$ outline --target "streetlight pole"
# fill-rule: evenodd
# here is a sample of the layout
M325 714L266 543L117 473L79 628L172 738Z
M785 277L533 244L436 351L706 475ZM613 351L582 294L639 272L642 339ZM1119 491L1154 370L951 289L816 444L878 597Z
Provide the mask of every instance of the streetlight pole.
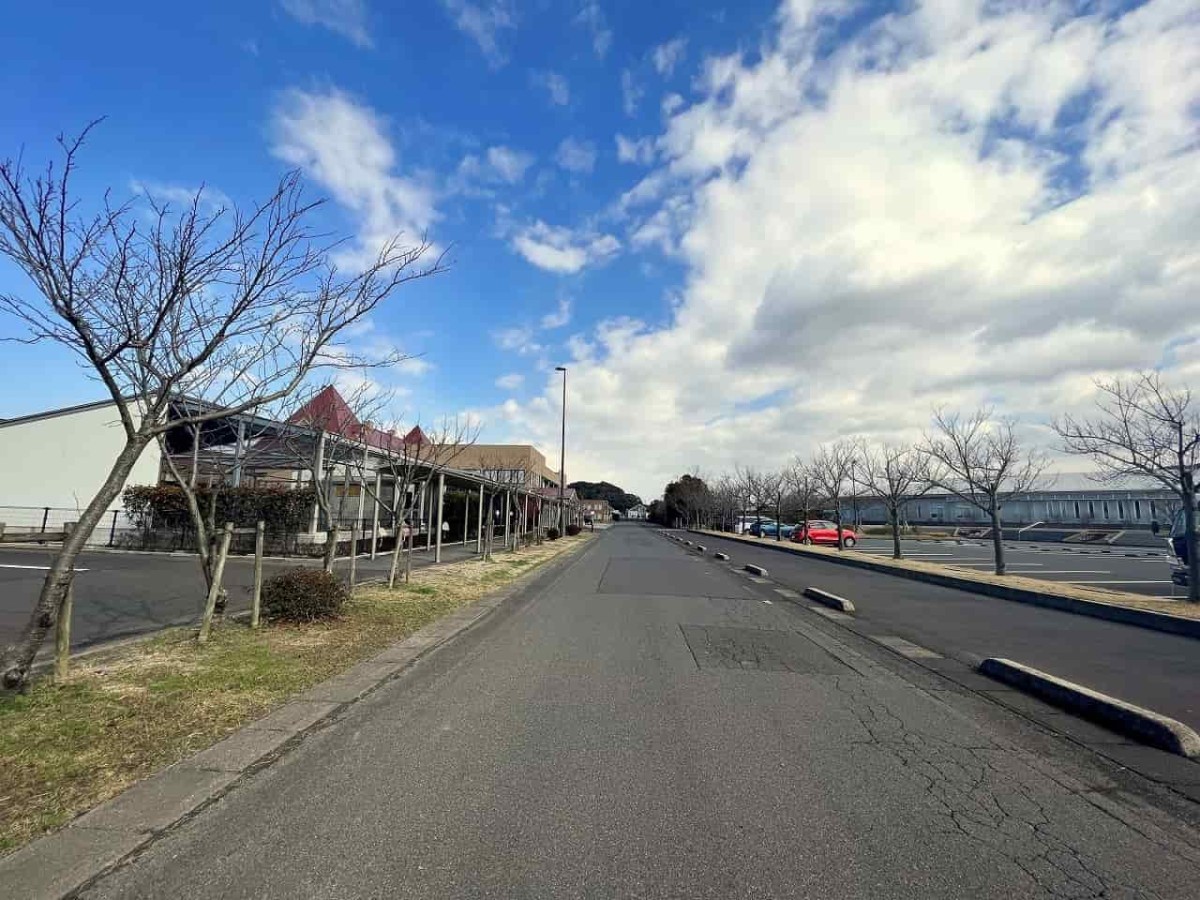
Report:
M566 418L567 382L567 368L563 366L557 366L554 371L562 373L562 410L560 456L559 514L559 524L560 530L565 536L565 440Z

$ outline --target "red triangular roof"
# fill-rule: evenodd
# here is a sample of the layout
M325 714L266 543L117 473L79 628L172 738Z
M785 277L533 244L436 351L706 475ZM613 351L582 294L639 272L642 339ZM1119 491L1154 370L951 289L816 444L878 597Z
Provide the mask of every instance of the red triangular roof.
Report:
M419 446L428 443L428 438L418 425L401 438L360 422L350 407L334 387L330 385L322 389L288 418L287 423L320 427L328 433L339 435L395 452L403 452L406 447Z

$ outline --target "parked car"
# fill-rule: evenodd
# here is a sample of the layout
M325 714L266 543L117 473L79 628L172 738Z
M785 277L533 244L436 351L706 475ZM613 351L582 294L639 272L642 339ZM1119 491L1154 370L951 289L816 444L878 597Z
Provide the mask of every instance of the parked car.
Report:
M764 522L761 527L761 535L757 536L768 537L776 537L777 528L781 538L790 540L797 526L785 524L777 526L776 522Z
M827 544L836 546L838 542L837 527L836 523L823 520L810 520L806 531L803 526L797 526L790 540L805 544ZM852 547L857 543L859 536L853 529L843 525L841 530L844 547Z
M753 536L760 537L767 534L774 535L775 521L765 518L760 520L754 520L746 527L745 532Z

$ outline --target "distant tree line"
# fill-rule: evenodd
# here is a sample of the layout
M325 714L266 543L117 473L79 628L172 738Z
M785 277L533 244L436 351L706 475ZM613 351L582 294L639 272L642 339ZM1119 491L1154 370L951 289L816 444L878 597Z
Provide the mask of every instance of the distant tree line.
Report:
M575 489L580 499L589 500L606 500L614 510L623 513L634 507L642 505L642 499L634 494L626 492L621 488L606 481L596 483L584 481L576 481L567 486Z

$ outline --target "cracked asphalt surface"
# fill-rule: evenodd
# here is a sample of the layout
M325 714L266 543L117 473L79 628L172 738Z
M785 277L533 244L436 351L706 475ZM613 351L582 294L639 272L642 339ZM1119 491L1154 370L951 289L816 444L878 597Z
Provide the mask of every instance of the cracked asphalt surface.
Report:
M433 897L812 897L827 898L1200 897L1200 839L1196 806L1037 728L989 701L926 673L715 563L686 553L647 528L624 524L608 530L554 580L526 593L359 704L84 892L87 897Z

